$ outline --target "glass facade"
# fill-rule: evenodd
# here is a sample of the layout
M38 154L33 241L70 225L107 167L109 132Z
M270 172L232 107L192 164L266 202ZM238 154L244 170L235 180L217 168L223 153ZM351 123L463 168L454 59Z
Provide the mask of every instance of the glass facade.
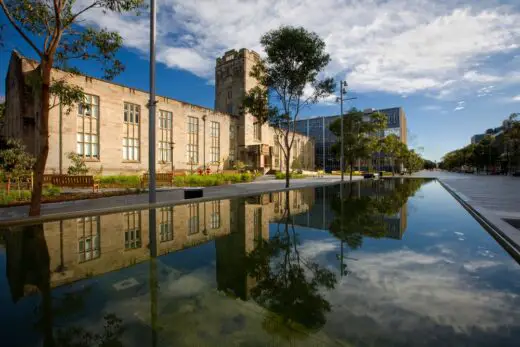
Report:
M332 149L333 145L337 142L338 138L329 130L330 125L340 117L338 116L329 116L325 117L320 117L298 120L295 125L295 130L300 133L308 136L314 139L315 143L315 167L327 171L340 170L340 160L333 154ZM387 116L387 128L384 132L384 135L393 134L400 136L401 130L400 108L390 108L378 110Z

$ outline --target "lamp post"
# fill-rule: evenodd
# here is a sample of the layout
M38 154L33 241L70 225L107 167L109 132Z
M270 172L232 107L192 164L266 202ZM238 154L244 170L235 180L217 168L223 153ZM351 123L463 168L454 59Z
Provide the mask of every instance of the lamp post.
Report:
M149 111L149 186L149 203L156 203L156 170L155 163L156 155L155 151L156 147L155 109L156 108L155 91L155 42L156 30L155 26L156 22L156 0L151 0L150 5L150 67L149 71L150 75L150 88Z
M339 99L340 103L340 112L341 134L341 138L340 142L341 146L340 163L341 177L341 182L345 181L344 180L344 173L345 169L344 164L344 126L343 103L344 101L356 99L356 97L348 98L345 99L343 96L347 94L347 90L348 84L346 81L340 81L340 95Z

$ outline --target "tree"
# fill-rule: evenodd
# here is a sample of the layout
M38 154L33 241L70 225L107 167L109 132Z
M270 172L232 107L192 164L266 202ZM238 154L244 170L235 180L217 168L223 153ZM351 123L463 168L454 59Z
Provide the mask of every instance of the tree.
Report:
M507 172L511 171L511 167L514 163L518 168L520 153L520 120L518 119L519 113L514 113L509 116L508 122L507 120L508 125L504 132L505 142L505 151L507 163Z
M395 174L395 161L399 156L403 156L402 147L401 148L402 143L399 138L399 137L393 134L390 134L383 139L382 144L382 151L386 156L390 158L392 170L392 174Z
M364 119L365 115L362 111L353 108L345 115L343 115L344 129L343 134L344 162L350 167L350 181L352 181L353 166L356 159L363 159L371 157L376 149L377 134L386 127L386 115L376 112L371 114L368 120ZM336 119L329 127L330 131L339 138L337 143L333 145L332 150L339 158L341 151L341 119Z
M481 169L485 169L489 172L489 168L495 165L499 157L498 149L495 145L495 137L490 135L486 135L477 145L472 148L473 150L474 162L476 167Z
M6 147L0 150L0 168L5 175L7 176L8 180L15 179L18 185L18 190L20 190L20 180L25 176L30 176L32 167L33 167L35 160L33 156L26 152L25 147L19 140L9 139L6 143Z
M436 163L430 160L424 160L424 163L423 168L426 170L432 170L436 168L437 167Z
M276 139L281 138L281 148L284 155L286 175L286 187L290 186L290 157L295 135L295 123L299 116L302 109L314 104L334 91L334 82L331 77L319 81L318 76L324 69L330 61L330 57L325 51L325 43L316 33L310 32L301 27L282 26L263 35L260 41L267 55L265 59L261 59L253 68L250 75L258 80L259 85L251 89L246 96L243 103L243 111L248 112L255 117L262 123L270 123L274 128L277 135ZM310 86L312 91L308 93L304 92Z
M39 140L41 144L34 168L35 176L31 200L29 215L39 215L44 173L49 149L49 112L57 103L51 104L51 96L69 111L73 104L84 102L84 95L81 88L67 84L65 79L56 79L52 72L52 68L56 67L73 74L78 73L77 69L69 67L69 62L76 59L85 60L93 60L101 65L105 78L111 79L124 70L123 64L114 55L122 45L122 37L117 33L108 31L104 29L86 28L81 28L77 25L83 14L88 11L96 8L105 11L123 12L137 10L142 6L144 0L94 0L84 1L79 4L74 0L0 0L0 5L8 21L12 26L34 51L38 57L39 66L31 83L33 90L40 101L40 109Z

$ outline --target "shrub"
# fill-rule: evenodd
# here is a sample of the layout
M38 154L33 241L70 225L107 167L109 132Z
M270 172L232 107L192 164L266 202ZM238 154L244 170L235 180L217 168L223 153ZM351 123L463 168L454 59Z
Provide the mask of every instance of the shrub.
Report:
M58 187L51 185L49 185L44 189L43 194L45 196L57 196L61 194L61 189Z
M250 182L254 177L249 173L243 173L241 174L223 174L201 175L195 174L183 176L178 176L174 177L174 185L179 186L216 186L225 184L229 182L233 183L246 182Z
M70 151L67 155L67 159L71 160L71 167L70 165L67 171L68 175L86 175L89 171L82 157L76 153Z
M108 186L113 185L117 186L130 187L138 187L140 184L140 176L136 175L115 175L111 176L103 176L98 178L101 185Z
M306 176L302 174L298 173L292 172L289 177L291 179L298 179L305 178ZM275 174L275 178L278 179L285 179L286 177L285 173L283 172L276 172Z

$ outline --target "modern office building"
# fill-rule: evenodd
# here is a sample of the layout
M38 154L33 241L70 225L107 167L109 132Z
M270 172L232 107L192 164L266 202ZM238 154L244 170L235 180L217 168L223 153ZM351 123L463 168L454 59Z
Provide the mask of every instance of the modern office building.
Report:
M227 51L223 57L216 58L215 77L215 110L161 96L157 96L156 125L156 171L161 172L209 167L213 170L233 167L237 160L244 162L247 166L264 172L283 169L284 164L283 155L274 128L266 124L261 124L252 115L239 112L244 95L259 82L250 77L250 71L260 57L256 52L245 49ZM49 121L49 150L46 173L66 173L71 163L66 154L73 152L82 156L91 171L102 174L140 173L148 170L148 93L134 88L83 75L73 75L54 68L51 75L54 80L64 79L67 83L81 87L86 95L85 103L89 106L75 105L68 114L66 108L58 105L50 110ZM6 107L5 124L0 133L1 137L21 139L29 152L35 155L40 152L39 130L40 120L40 101L36 90L32 89L29 80L31 76L38 73L38 63L12 52L6 79ZM302 169L314 169L314 141L301 133L295 136L295 148L292 152L291 163L297 161Z
M316 167L325 168L326 171L336 170L340 170L340 161L332 152L331 148L339 140L329 129L330 125L341 117L337 115L331 116L315 117L298 120L295 125L295 131L305 135L313 139L315 147L315 163ZM387 127L381 136L386 136L390 134L394 134L398 136L404 144L407 144L407 130L406 115L402 107L389 108L377 110L375 109L365 109L364 112L367 116L376 111L383 113L387 116Z

